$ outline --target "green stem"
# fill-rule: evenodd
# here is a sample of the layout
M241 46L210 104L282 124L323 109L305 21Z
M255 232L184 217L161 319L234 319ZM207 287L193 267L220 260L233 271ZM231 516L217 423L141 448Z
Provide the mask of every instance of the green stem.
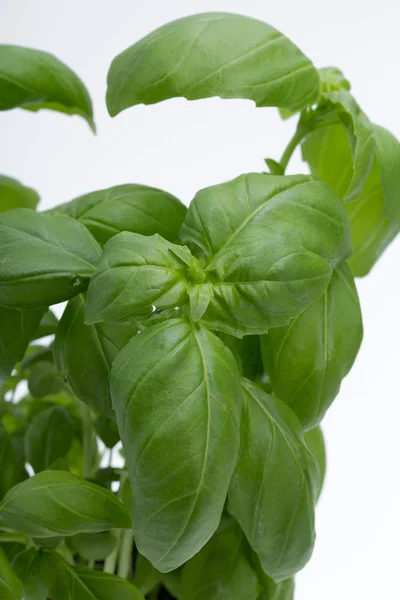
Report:
M21 543L26 545L30 545L31 541L28 537L22 534L14 533L0 533L0 543L11 542L15 543L16 542Z
M106 573L114 574L118 558L120 546L121 530L116 530L114 531L116 538L116 545L114 549L110 555L106 559L104 564L103 571Z
M125 530L122 535L122 540L120 548L120 554L117 573L121 578L127 579L129 575L131 567L132 559L133 535L132 530Z
M296 148L306 135L307 131L300 119L297 128L294 134L283 153L281 158L279 162L285 172L289 162Z
M82 404L83 435L83 447L84 451L83 470L83 477L88 478L91 476L93 460L93 434L94 436L93 426L90 413L90 408L86 404Z

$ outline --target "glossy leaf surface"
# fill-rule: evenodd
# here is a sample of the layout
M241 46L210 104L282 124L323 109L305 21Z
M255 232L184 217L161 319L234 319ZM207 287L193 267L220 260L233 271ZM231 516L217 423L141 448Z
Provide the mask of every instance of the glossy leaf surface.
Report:
M35 209L39 201L39 196L35 190L25 186L15 179L0 174L0 212L3 212L17 208L26 208Z
M201 318L201 323L237 336L265 333L269 328L288 323L290 319L299 314L325 291L331 276L331 269L351 252L350 232L344 207L340 199L328 185L312 180L305 176L291 176L283 177L261 174L248 174L239 177L227 183L207 188L199 192L191 204L181 230L181 239L205 265L204 271L207 278L212 284L212 295L208 306Z
M0 214L0 303L11 308L30 309L45 307L68 299L78 294L87 287L87 282L93 273L100 255L100 247L88 230L81 224L70 217L59 215L40 214L28 209L18 209Z
M274 391L280 399L286 402L298 417L304 429L309 429L320 422L339 391L342 380L351 368L357 355L362 339L363 332L361 311L357 292L351 272L347 264L343 262L333 273L331 281L325 293L302 313L285 326L272 329L261 340L264 363Z
M315 541L314 518L314 508L319 482L319 475L317 463L305 444L300 424L295 416L285 404L248 380L243 380L244 398L241 432L241 448L238 461L229 491L229 510L239 522L253 550L258 554L264 571L277 581L290 577L303 567L310 558Z
M35 111L42 109L48 109L72 115L79 115L86 119L90 126L94 130L92 103L84 84L72 70L52 55L46 52L18 46L1 44L0 49L0 110L7 110L15 108L23 108Z
M32 466L36 473L46 469L59 458L65 458L71 447L73 435L73 425L71 417L65 408L56 405L41 412L31 421L25 434L25 440L26 456L28 461Z
M30 536L48 538L84 532L97 532L107 530L115 527L130 528L130 516L128 511L117 499L114 494L81 478L64 471L44 471L17 485L8 492L0 504L0 522L15 530Z
M194 326L182 319L174 319L148 329L134 337L118 356L112 367L111 380L111 391L133 491L133 529L138 550L161 572L168 572L178 567L202 548L218 526L238 451L241 396L239 373L233 356L217 337L203 328Z
M214 12L190 16L169 23L151 33L115 58L110 68L108 76L107 104L110 115L115 116L123 110L136 104L151 104L175 97L184 97L190 100L219 96L223 98L245 98L253 100L257 106L275 106L296 110L312 104L317 98L319 91L319 78L316 70L308 58L289 40L271 26L254 19L234 14Z

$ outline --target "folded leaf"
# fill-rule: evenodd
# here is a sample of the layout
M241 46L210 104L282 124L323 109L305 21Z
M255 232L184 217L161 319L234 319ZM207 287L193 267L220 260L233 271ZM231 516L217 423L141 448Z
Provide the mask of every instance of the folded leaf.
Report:
M92 104L85 86L75 73L68 67L51 54L45 52L23 47L3 44L0 48L0 110L7 110L19 107L34 111L42 109L49 109L71 115L79 115L86 119L93 131L95 131Z
M34 338L44 312L44 309L25 311L0 306L0 381L5 381L12 371L14 367L23 357L30 341Z
M176 197L162 190L138 184L125 184L89 193L79 197L65 204L60 205L51 210L52 213L63 213L78 220L89 229L96 239L103 245L113 236L124 231L128 231L144 235L150 235L159 234L168 240L173 242L177 241L179 230L187 210L185 206Z
M274 391L280 399L287 403L299 419L304 429L310 429L321 421L330 405L338 394L342 380L350 370L358 353L363 336L362 317L357 292L351 272L347 264L343 263L334 271L328 287L324 294L301 314L293 319L288 325L271 329L261 340L264 363Z
M31 421L25 434L25 439L26 457L36 473L46 469L59 458L65 458L71 448L73 436L73 425L71 417L65 408L55 405L41 412Z
M318 426L304 433L304 438L308 448L315 458L317 462L319 467L320 477L320 487L318 493L318 497L320 496L324 483L326 471L326 454L325 443L323 433L320 426Z
M54 571L53 565L47 554L42 551L39 551L35 548L31 548L24 550L15 557L12 563L14 571L21 581L23 585L24 593L24 600L47 600L52 583L56 575Z
M375 159L360 194L345 206L349 217L355 253L349 258L349 263L355 276L363 276L367 274L386 248L399 232L400 226L400 144L388 131L376 125L371 125L372 139L375 145ZM340 196L344 196L352 176L353 164L350 142L344 128L340 125L333 125L313 132L302 145L303 157L309 164L313 175L328 182L335 187Z
M213 12L190 16L169 23L151 33L115 58L111 65L108 75L107 104L110 115L114 116L129 107L140 103L151 104L174 97L184 97L189 100L219 96L223 98L245 98L253 100L257 106L276 106L295 111L312 104L317 99L319 91L319 74L308 58L286 37L269 25L254 19L234 14Z
M122 323L101 323L94 325L85 325L85 316L86 306L85 297L80 295L69 302L59 323L54 342L54 354L55 362L59 372L79 399L90 406L95 410L108 416L115 418L112 406L109 385L109 376L112 363L118 353L136 333L136 328L128 322Z
M26 208L35 209L39 201L39 196L36 191L23 185L18 181L9 177L0 174L0 212L3 212L17 208ZM1 51L1 45L0 47L0 53ZM0 90L1 88L1 82L0 84Z
M306 564L312 553L315 538L314 519L314 509L319 482L318 465L305 444L300 424L295 416L285 404L248 380L243 380L244 398L241 432L241 449L229 492L229 510L239 522L253 550L258 554L264 571L277 582L292 576Z
M118 500L114 494L105 489L64 471L44 471L17 485L8 492L0 504L0 522L13 529L30 536L47 538L72 535L83 532L96 532L103 531L113 528L130 528L130 513Z
M204 264L205 277L213 284L208 306L201 316L201 322L210 327L240 337L244 335L265 333L270 328L285 324L321 296L330 280L332 269L352 251L350 233L344 206L330 186L303 176L284 177L261 174L250 174L241 176L227 183L207 188L199 192L191 204L181 230L181 239Z
M78 294L86 288L88 280L94 272L100 255L101 249L98 243L84 226L72 218L62 215L39 214L29 209L17 209L0 214L0 303L11 308L29 309L45 307L66 300Z
M180 600L209 600L213 598L220 600L257 600L260 592L260 585L256 574L250 565L243 550L243 534L237 522L230 516L224 515L217 531L206 545L202 548L200 552L184 565L182 572Z
M0 595L2 600L24 600L24 592L21 581L18 578L13 571L5 553L1 547L0 549Z
M133 529L138 550L160 571L167 572L177 568L202 548L218 526L238 452L241 394L239 373L234 357L218 338L204 328L195 326L182 319L173 319L147 329L131 340L118 356L113 365L111 375L111 391L133 491Z
M153 305L160 309L178 306L184 304L188 298L186 292L192 264L195 268L196 261L187 248L172 244L158 235L146 236L128 232L119 234L109 241L104 248L98 268L90 283L87 300L86 323L106 321L126 320L138 313L143 312L151 313Z

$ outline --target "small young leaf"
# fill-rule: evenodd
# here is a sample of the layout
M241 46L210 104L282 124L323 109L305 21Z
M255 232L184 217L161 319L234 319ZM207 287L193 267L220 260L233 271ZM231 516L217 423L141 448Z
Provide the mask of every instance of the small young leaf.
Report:
M132 339L115 360L111 373L111 391L133 491L133 529L138 550L161 572L168 572L178 567L202 548L218 526L238 451L241 396L240 379L235 360L231 353L215 335L182 319L173 319L147 329Z
M63 407L55 405L41 412L31 421L25 434L25 439L26 457L36 473L46 469L59 458L65 458L71 447L73 435L73 427L72 420L68 412Z
M182 572L180 600L209 600L213 598L220 600L257 600L260 593L260 586L256 574L247 560L243 548L243 534L237 522L230 516L224 515L217 531L200 552L184 565Z
M31 368L28 381L28 387L32 396L39 398L52 394L56 394L62 390L63 386L63 382L59 375L57 370L53 363L44 361L37 361Z
M143 595L146 595L154 589L157 584L161 581L162 574L154 568L150 562L142 555L138 553L136 558L133 582Z
M0 547L0 594L1 600L24 600L24 592L22 584L12 569L4 550Z
M213 294L201 320L206 326L237 336L266 333L269 328L285 324L321 296L329 282L332 268L352 252L348 222L343 203L330 187L321 182L311 181L307 176L292 176L284 177L262 174L247 174L223 184L204 189L197 194L189 209L181 230L181 238L198 258L206 262L204 269L205 276L212 284Z
M59 323L54 342L54 356L56 365L61 375L79 399L90 406L95 410L111 418L116 418L112 406L109 385L109 375L112 363L118 353L136 333L136 328L128 322L122 323L101 323L94 325L85 325L86 302L84 295L80 295L69 302Z
M189 263L195 261L187 248L175 246L158 235L146 236L128 232L119 234L110 240L104 248L98 268L89 285L86 315L86 323L92 323L128 319L136 314L144 311L151 314L153 305L160 309L178 306L186 302L188 268L172 250L185 253Z
M68 547L75 553L79 553L81 557L87 560L101 561L105 559L114 549L116 545L116 537L110 532L103 532L101 533L81 533L67 538L66 542Z
M308 448L315 458L318 464L320 473L320 487L318 493L318 498L322 491L324 483L326 471L326 453L324 437L322 432L321 427L318 426L304 433L304 438Z
M37 550L38 549L32 547L24 550L15 557L12 563L14 571L21 581L24 589L24 600L47 600L52 583L56 575L54 571L52 563L47 554Z
M0 48L0 111L16 108L22 108L34 111L42 109L49 109L71 115L79 115L86 119L93 131L95 131L93 116L92 104L88 93L83 83L73 71L51 54L45 52L23 47L3 44Z
M105 489L64 471L44 471L10 489L0 504L0 522L13 529L30 536L47 538L72 535L85 532L91 533L103 531L113 528L130 528L130 513L118 500L114 494Z
M334 270L328 287L324 294L301 314L293 319L288 325L271 329L261 340L264 363L274 391L280 399L287 403L299 419L304 429L310 429L320 422L339 391L342 380L350 370L357 355L363 336L362 316L357 292L351 272L347 264L343 263Z
M312 553L315 538L314 521L314 507L319 486L319 476L317 463L305 444L300 424L295 416L285 404L248 380L243 380L244 401L241 431L241 450L229 492L229 510L239 522L253 550L258 554L264 571L277 582L292 576L306 564Z
M89 193L79 197L65 204L60 205L50 211L54 213L63 213L78 220L89 229L95 238L103 245L113 236L124 231L128 231L149 236L157 233L169 241L177 242L179 230L185 216L187 209L176 197L162 190L138 184L125 184Z
M72 218L62 215L39 214L29 209L17 209L0 214L0 303L11 308L30 309L45 307L66 300L78 294L86 288L88 280L95 270L101 251L100 246L84 226Z
M3 212L17 208L26 208L35 209L39 201L39 196L36 191L23 185L18 181L9 177L0 174L0 212Z
M259 106L276 106L294 110L300 110L316 101L319 93L319 76L311 61L286 37L269 25L255 19L234 14L214 12L190 16L169 23L151 33L115 58L111 65L108 75L107 104L110 115L114 116L129 107L140 103L151 104L175 97L184 97L189 100L219 96L223 98L244 98L252 100Z

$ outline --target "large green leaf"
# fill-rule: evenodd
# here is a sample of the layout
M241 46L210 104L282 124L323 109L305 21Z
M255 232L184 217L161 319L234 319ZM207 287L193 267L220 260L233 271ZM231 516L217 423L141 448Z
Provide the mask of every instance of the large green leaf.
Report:
M352 249L348 221L343 204L332 188L322 182L312 181L306 176L275 176L263 174L248 174L239 177L227 183L207 188L199 192L191 204L181 230L181 238L191 249L195 255L206 263L204 270L209 283L197 284L201 291L190 298L192 313L194 303L196 315L208 326L238 336L266 333L269 328L285 324L323 294L331 277L331 270L350 253ZM198 297L202 300L202 310L198 311ZM208 305L203 303L206 292Z
M80 295L70 301L59 323L54 344L54 356L58 370L78 398L96 410L110 417L114 417L109 386L109 376L112 363L118 353L136 333L136 328L128 322L122 323L101 323L94 325L85 325L85 318L86 304L84 295Z
M261 340L264 363L274 391L280 399L286 402L299 418L304 429L310 429L321 421L330 405L338 394L342 380L352 367L361 343L363 332L361 311L357 292L351 272L347 264L343 262L333 273L331 281L325 293L301 314L293 319L288 325L271 329Z
M248 562L243 549L243 534L237 522L230 516L224 515L217 531L199 553L186 563L182 571L180 600L208 600L212 599L225 600L257 600L260 592L260 585L256 574Z
M4 381L11 373L14 367L18 361L22 360L29 343L34 337L44 313L44 309L25 311L0 306L0 381Z
M24 600L24 592L21 581L18 578L13 571L5 553L1 547L0 549L0 596L2 600Z
M81 478L64 471L48 470L40 473L13 487L6 495L0 504L0 522L13 529L30 536L47 538L52 537L72 535L83 532L96 532L108 530L114 527L125 528L130 528L130 515L128 510L121 504L113 493Z
M56 576L52 562L47 554L32 547L24 550L15 557L12 563L14 571L21 581L23 585L24 593L24 600L47 600L52 582Z
M72 115L79 115L86 119L93 131L95 130L92 105L89 95L83 83L73 71L51 54L45 52L23 47L3 44L0 48L0 111L16 108L22 108L34 111L41 109L48 109Z
M160 309L178 306L186 303L188 279L193 269L201 271L195 259L187 248L170 243L159 235L149 236L126 232L116 236L109 241L104 248L98 268L89 285L86 316L86 323L94 323L102 321L114 321L131 317L143 311L151 313L153 304Z
M61 212L78 220L87 227L98 241L103 245L113 236L124 231L128 231L145 235L161 234L165 239L173 242L177 241L179 229L182 223L187 210L185 206L174 196L162 190L138 184L125 184L85 194L67 203L55 207L51 212Z
M315 541L314 509L319 483L318 465L306 446L300 424L295 416L285 404L248 380L243 380L244 398L241 432L241 448L238 461L229 492L229 509L239 522L253 550L258 554L264 571L278 582L290 577L303 567L310 558Z
M18 483L20 479L21 468L17 460L12 443L11 438L1 422L0 423L0 501L8 490Z
M212 535L218 526L238 452L241 394L239 373L234 357L216 336L201 327L197 327L182 319L173 319L148 329L133 338L118 356L113 365L111 375L111 391L133 491L133 530L138 548L161 572L168 572L178 567L199 551Z
M0 214L0 303L11 308L29 309L45 307L68 299L78 294L86 288L88 280L95 270L101 251L99 244L82 224L67 216L59 215L40 214L28 209L17 209Z
M25 440L26 456L28 461L32 466L36 473L46 469L59 458L65 458L71 448L73 436L73 424L70 416L66 409L61 406L55 405L41 412L31 421L25 434Z
M308 448L313 455L317 461L319 467L320 477L320 485L318 493L318 497L321 494L324 483L326 472L326 451L324 437L321 427L318 426L304 433L304 438Z
M140 103L151 104L174 97L184 97L189 100L219 96L223 98L244 98L253 100L257 106L275 106L298 110L316 101L319 91L319 76L311 61L286 37L269 25L255 19L233 14L216 12L196 15L174 21L154 31L115 58L110 68L108 76L107 104L110 115L114 116L129 107Z
M367 274L386 248L398 233L400 228L400 144L388 131L376 125L371 125L372 139L375 145L375 159L359 194L346 204L346 210L349 218L355 253L349 258L349 263L355 276L363 276ZM313 175L330 183L343 198L345 195L353 176L354 163L348 134L342 125L335 124L318 130L308 136L302 146L303 157L309 164Z
M39 196L36 191L23 185L18 181L12 178L0 174L0 212L3 212L17 208L26 208L35 209L39 201Z

